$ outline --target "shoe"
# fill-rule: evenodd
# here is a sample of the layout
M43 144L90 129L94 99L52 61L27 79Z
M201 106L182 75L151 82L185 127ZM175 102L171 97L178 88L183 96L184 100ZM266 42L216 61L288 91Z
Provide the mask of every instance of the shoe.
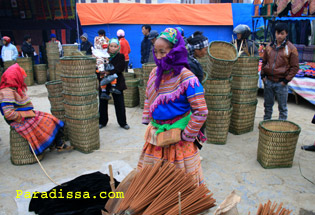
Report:
M306 146L301 146L301 149L307 151L315 151L315 145L304 145Z
M105 100L110 100L111 98L111 96L110 96L104 92L102 92L100 96L100 99Z
M101 129L105 127L106 127L106 125L100 124L99 125L99 129Z
M64 143L62 145L58 146L56 146L57 151L60 152L65 151L69 151L73 149L73 146L69 146Z
M124 126L120 126L123 128L127 130L131 129L129 128L131 127L127 124Z
M110 93L115 94L122 94L120 93L122 92L117 89L113 87L112 88L111 86Z

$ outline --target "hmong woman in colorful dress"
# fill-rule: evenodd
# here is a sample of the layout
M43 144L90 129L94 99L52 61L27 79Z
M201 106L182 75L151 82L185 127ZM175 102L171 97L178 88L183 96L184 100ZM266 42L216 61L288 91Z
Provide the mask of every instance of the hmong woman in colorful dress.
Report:
M23 68L22 68L16 63L8 68L3 74L0 84L0 110L6 121L13 128L23 137L29 142L37 155L41 154L46 149L54 144L59 151L72 149L72 147L66 145L61 139L63 135L62 130L65 124L52 115L47 113L33 110L33 106L29 98L25 93L27 87L24 81L26 74Z
M204 96L204 90L197 77L189 70L189 66L187 62L187 52L183 38L176 29L169 28L160 34L154 45L154 56L157 67L151 72L146 91L146 97L142 122L148 125L145 136L145 144L142 151L138 165L138 169L142 169L146 165L152 165L159 160L163 160L172 162L179 168L184 170L188 173L193 173L199 184L204 183L200 161L199 151L194 142L199 134L200 130L206 119L208 112ZM181 141L162 147L157 146L157 134L162 131L171 129L174 128L181 128Z

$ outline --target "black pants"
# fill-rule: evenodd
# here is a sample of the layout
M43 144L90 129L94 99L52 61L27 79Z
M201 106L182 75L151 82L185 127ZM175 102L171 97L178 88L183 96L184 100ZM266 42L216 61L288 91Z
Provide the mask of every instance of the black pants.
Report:
M128 69L129 61L125 61L125 72L128 72Z
M120 126L122 127L126 125L127 125L126 118L126 112L125 108L123 91L121 91L122 93L118 95L119 94L112 94L112 95L114 102L115 109L117 121ZM100 112L99 124L106 126L108 122L108 100L99 99L99 114ZM101 90L100 93L101 95Z

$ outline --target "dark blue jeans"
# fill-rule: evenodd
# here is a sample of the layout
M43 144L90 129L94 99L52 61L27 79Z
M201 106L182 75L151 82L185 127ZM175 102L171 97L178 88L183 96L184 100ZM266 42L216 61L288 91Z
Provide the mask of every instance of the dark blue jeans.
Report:
M264 120L267 120L271 119L273 111L273 107L275 99L276 98L278 102L279 118L279 120L287 120L287 111L288 113L287 105L288 91L288 87L287 85L283 86L282 83L278 82L278 83L270 81L271 80L266 79L264 83L264 103L265 111Z

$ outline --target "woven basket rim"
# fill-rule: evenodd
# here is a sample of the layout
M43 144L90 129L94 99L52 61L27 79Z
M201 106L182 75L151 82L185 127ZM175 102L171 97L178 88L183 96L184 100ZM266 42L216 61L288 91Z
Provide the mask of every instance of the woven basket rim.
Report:
M234 62L238 59L237 50L235 46L230 43L223 41L212 41L208 47L207 51L209 56L214 59L227 62ZM236 54L236 58L235 58L232 60L225 60L216 58L210 54L210 47L214 44L216 43L223 43L233 47L235 50Z
M257 98L255 102L232 102L232 104L236 104L245 105L243 104L248 105L254 105L258 104L258 100Z
M254 88L246 89L232 88L230 89L232 90L236 90L249 91L257 91L258 89L258 87Z
M66 78L97 78L97 75L95 74L91 75L83 76L74 76L60 75L61 77Z
M67 92L62 91L62 94L72 96L87 96L94 95L98 95L98 92L96 91L92 93L80 94L74 94L76 95L69 93L65 93Z
M83 119L77 119L70 117L66 115L65 114L65 118L67 118L73 120L89 120L99 118L100 114L99 116L99 112L98 114L92 117L87 118Z
M85 57L81 56L66 56L59 59L62 60L70 61L75 60L96 60L96 58L85 56L87 57L83 56Z
M227 96L231 97L232 95L231 91L230 93L226 94L214 94L206 93L203 95L208 96Z
M64 96L60 95L62 96L52 96L48 95L48 98L59 98Z
M98 103L98 100L96 100L96 101L84 104L71 104L65 101L63 101L64 104L72 106L84 106L96 104Z
M259 77L258 73L257 75L240 75L236 74L231 76L242 77L250 77L255 78Z
M60 80L52 80L54 81L49 81L44 84L46 85L51 85L62 84L62 81Z
M218 80L222 81L227 80L232 81L233 80L233 76L230 76L230 78L212 78L208 77L207 80Z
M261 121L259 124L260 127L265 130L273 133L294 133L299 134L301 131L301 127L297 124L293 122L286 120L263 120L265 121ZM298 130L294 131L275 131L268 129L262 124L267 123L269 122L284 122L292 124L296 126L297 126Z
M233 109L233 107L228 108L230 109L216 109L208 108L209 111L232 111Z

